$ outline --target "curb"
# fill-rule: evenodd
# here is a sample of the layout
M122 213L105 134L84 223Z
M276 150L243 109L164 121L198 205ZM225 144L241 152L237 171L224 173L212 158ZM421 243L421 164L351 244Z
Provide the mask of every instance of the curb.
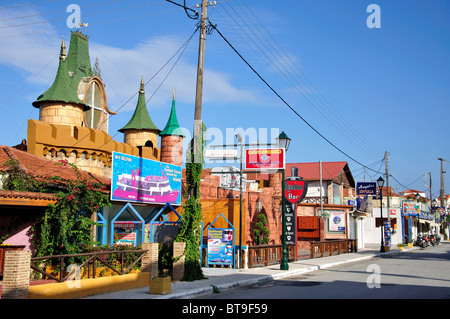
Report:
M326 263L322 265L307 266L307 267L298 269L290 270L284 272L280 272L272 275L262 275L256 278L235 281L230 283L222 284L215 286L219 291L224 291L235 288L248 286L295 275L305 273L311 272L336 266L349 263L362 261L377 257L381 257L389 255L394 255L418 249L417 247L409 248L410 249L392 251L383 253L377 252L344 260ZM202 295L211 294L215 292L211 285L210 287L204 287L190 290L189 292L181 292L167 295L163 295L154 299L167 299L190 298Z

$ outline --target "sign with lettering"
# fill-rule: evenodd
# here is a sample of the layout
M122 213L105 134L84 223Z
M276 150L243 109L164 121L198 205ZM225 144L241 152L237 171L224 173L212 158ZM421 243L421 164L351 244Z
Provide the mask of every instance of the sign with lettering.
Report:
M285 183L285 200L292 204L296 204L302 201L306 195L308 187L308 185L307 181L306 181L298 179L296 180L286 180Z
M215 265L233 265L234 254L233 251L233 229L227 228L209 228L207 232L207 263Z
M146 203L180 205L181 203L181 186L182 170L180 166L152 160L117 152L113 152L112 157L111 199L112 200Z
M268 169L285 169L285 152L282 148L280 149L247 149L245 153L245 165L246 169L255 169L259 170Z
M356 190L356 194L359 195L376 195L376 187L377 187L375 182L357 182Z
M296 244L297 242L297 234L296 221L297 217L296 210L296 204L287 203L285 204L286 210L285 209L286 227L286 244Z

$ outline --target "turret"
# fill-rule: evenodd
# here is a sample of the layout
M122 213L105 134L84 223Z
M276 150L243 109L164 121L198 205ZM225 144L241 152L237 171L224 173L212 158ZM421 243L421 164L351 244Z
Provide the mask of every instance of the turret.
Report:
M93 76L89 56L88 37L80 32L74 30L71 35L69 51L66 56L66 48L64 38L62 40L58 70L54 81L50 88L38 97L33 106L40 109L40 121L53 124L76 126L83 126L95 129L100 129L107 132L108 128L108 119L109 115L117 114L108 109L105 89L103 83L100 78Z
M161 138L161 161L181 166L182 165L182 161L183 141L184 135L178 123L176 112L175 103L175 88L173 92L172 107L171 112L169 118L165 127L163 131L159 134Z
M158 135L161 131L156 126L153 122L148 112L145 99L145 91L143 77L140 85L139 96L135 111L129 122L122 128L117 131L124 133L124 143L135 147L146 148L150 148L154 157L159 160L159 153L157 148L158 142Z
M77 126L81 126L83 121L83 112L89 110L90 106L83 102L77 95L77 90L73 86L70 76L68 65L69 64L66 58L65 42L63 37L61 45L59 64L57 72L53 83L48 90L38 97L36 101L31 104L40 110L39 115L40 121L52 124L57 124Z

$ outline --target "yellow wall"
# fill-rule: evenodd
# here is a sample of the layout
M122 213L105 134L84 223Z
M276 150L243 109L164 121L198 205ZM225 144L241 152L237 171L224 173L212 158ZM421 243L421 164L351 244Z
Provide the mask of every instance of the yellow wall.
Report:
M109 178L111 174L112 152L114 151L136 156L140 155L139 149L124 143L114 141L109 134L101 130L90 129L86 127L51 124L35 120L28 120L27 149L29 153L51 159L58 158L67 160L71 163L75 164L81 169ZM144 147L142 153L142 157L159 161L160 159L160 150L157 148L150 150Z

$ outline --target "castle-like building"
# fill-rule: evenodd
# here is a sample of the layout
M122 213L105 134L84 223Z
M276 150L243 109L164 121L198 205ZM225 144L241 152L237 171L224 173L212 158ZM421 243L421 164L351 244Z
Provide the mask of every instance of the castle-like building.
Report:
M137 104L134 113L128 123L118 131L124 133L124 142L115 141L108 133L109 118L117 114L109 109L105 87L101 78L94 74L90 64L88 37L79 31L72 31L68 52L63 38L61 46L58 69L52 85L31 104L39 110L39 120L28 120L27 152L50 159L66 160L76 165L81 169L107 178L111 178L112 152L118 152L182 166L182 157L183 133L178 123L175 106L175 91L172 100L172 109L165 127L161 132L153 122L148 112L145 99L144 79L141 79ZM162 141L158 149L158 140L159 136Z

